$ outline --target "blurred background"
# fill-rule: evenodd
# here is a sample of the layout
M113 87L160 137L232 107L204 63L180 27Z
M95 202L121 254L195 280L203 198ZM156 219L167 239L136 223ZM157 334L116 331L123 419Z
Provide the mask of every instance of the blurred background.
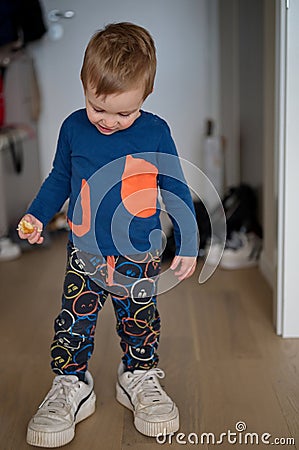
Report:
M92 34L110 22L131 21L145 27L151 32L157 47L158 67L154 93L147 99L143 108L164 117L169 124L180 155L200 168L209 178L217 190L227 216L228 238L221 267L233 270L256 264L273 290L274 314L273 320L278 334L299 336L299 325L292 319L297 311L292 282L293 272L286 272L288 260L291 265L295 257L294 242L285 227L297 220L283 215L289 212L288 201L293 201L286 188L288 160L291 168L296 166L296 158L287 159L285 112L286 100L294 97L283 84L286 76L285 53L292 57L291 39L287 40L295 26L298 2L293 0L291 10L295 19L290 21L289 2L285 0L155 0L148 2L137 0L111 0L107 2L96 0L76 0L4 1L0 5L0 211L0 265L20 256L27 250L17 239L15 229L20 218L51 168L59 129L64 118L74 110L84 107L84 97L79 75L85 48ZM197 205L199 222L203 215L202 203L212 209L216 206L203 185L200 198L194 198ZM63 212L50 226L46 245L51 245L51 230L67 229ZM209 242L209 233L202 224L202 257ZM196 184L193 172L185 174L190 187ZM288 297L285 289L290 282Z

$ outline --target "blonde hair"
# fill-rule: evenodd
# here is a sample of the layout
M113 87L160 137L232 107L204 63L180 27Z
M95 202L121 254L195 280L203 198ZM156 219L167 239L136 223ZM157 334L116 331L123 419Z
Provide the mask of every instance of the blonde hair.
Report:
M154 42L148 31L142 27L128 22L123 22L108 25L103 29L94 34L89 42L85 52L81 73L81 78L85 92L89 86L95 90L97 96L110 94L127 91L136 87L144 86L144 99L152 92L153 88L156 71L156 54Z

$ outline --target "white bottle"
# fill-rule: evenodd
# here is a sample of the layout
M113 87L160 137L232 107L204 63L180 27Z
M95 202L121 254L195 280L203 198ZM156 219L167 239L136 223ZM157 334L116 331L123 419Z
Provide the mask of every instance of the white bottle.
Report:
M203 162L202 169L205 175L207 176L219 195L220 199L222 199L224 194L224 154L222 142L222 138L219 136L213 136L213 131L214 125L212 120L207 120L206 134L204 138L203 147ZM215 196L211 194L211 190L206 188L205 196L205 200L210 209L214 209L217 205Z

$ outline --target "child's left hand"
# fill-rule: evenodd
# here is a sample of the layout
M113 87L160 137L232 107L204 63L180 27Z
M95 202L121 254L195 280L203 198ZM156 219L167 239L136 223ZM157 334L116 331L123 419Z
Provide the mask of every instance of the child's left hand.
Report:
M174 270L175 275L177 276L180 281L181 281L189 277L194 273L196 266L197 258L195 257L182 256L176 255L173 260L171 264L170 269Z

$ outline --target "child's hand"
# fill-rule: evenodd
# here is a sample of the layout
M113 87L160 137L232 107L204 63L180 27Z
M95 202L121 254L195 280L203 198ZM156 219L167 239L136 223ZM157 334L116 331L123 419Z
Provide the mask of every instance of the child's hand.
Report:
M36 244L34 243L41 244L44 240L44 239L41 235L43 228L43 224L36 218L32 215L28 214L23 217L19 223L17 230L18 230L19 237L22 239L27 239L30 244Z
M196 266L197 258L195 257L182 256L176 255L178 256L175 256L172 262L170 268L173 270L177 270L174 272L180 281L181 281L189 277L194 273Z

